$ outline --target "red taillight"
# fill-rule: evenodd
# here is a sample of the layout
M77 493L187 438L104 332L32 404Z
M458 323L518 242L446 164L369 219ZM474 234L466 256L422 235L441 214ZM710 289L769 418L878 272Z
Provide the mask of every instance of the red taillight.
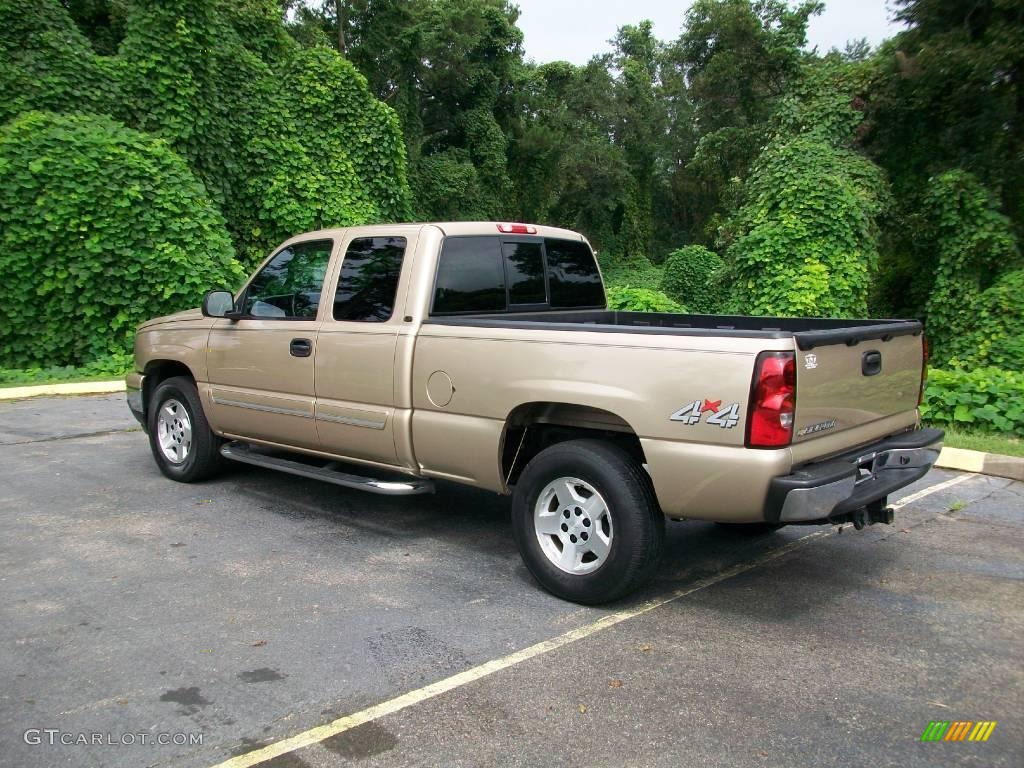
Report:
M927 370L930 352L928 342L926 337L922 332L922 363L920 383L918 405L919 407L923 402L927 379Z
M791 352L761 352L756 361L751 398L746 440L747 447L779 447L789 445L792 439L795 404L795 354Z
M502 223L496 225L499 231L506 234L536 234L537 230L535 226L531 225L516 223Z

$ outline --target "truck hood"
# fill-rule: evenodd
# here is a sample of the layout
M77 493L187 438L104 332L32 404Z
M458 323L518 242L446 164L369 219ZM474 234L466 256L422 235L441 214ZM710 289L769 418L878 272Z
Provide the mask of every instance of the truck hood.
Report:
M141 324L138 328L139 331L159 325L181 321L203 320L202 310L198 308L194 308L171 314L151 319Z

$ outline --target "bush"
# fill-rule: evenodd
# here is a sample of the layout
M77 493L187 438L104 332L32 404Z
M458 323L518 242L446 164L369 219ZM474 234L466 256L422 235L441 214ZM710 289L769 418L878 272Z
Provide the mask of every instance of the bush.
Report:
M608 287L607 292L608 309L641 312L684 313L688 310L684 306L659 291L641 288L621 287Z
M105 116L63 116L30 111L0 128L0 249L5 259L5 278L0 285L0 367L15 368L79 365L130 349L136 324L152 316L196 306L207 289L234 286L244 277L234 257L223 220L183 160L162 141L131 130Z
M717 254L699 245L689 245L671 252L664 263L661 290L670 297L687 305L695 313L714 313L718 311L723 299L721 272L723 267L723 262Z
M868 289L878 259L876 222L890 199L883 171L857 152L829 144L824 138L800 137L789 140L778 138L760 156L744 186L744 203L724 228L727 236L735 238L727 251L736 278L728 310L745 314L844 317L866 316Z
M930 180L924 206L928 223L927 236L937 254L938 265L931 293L926 307L929 334L936 362L945 363L955 358L977 365L993 363L1019 367L1022 359L1020 335L1024 330L1020 312L1024 299L1019 292L1024 285L1020 272L1006 274L1003 270L1019 268L1020 259L1011 221L998 210L994 197L969 173L957 170L945 173Z
M598 257L605 283L609 286L638 288L649 289L653 291L660 291L663 277L662 269L643 256L635 256L628 258L624 258L599 252Z
M1024 269L1002 274L994 284L983 292L979 298L976 311L971 314L973 328L966 336L966 351L973 351L972 360L980 365L992 365L1015 371L1024 371Z
M990 367L967 371L930 369L921 413L923 420L936 425L955 425L1020 436L1024 436L1024 374Z

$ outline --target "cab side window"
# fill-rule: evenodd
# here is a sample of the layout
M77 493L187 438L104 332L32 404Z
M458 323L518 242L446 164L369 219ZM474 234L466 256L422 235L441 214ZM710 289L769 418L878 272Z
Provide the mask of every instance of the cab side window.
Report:
M333 246L333 241L323 240L299 243L287 247L278 252L251 281L242 299L242 311L246 316L264 319L296 319L315 320L320 302L322 289Z
M335 320L366 322L384 322L390 319L393 313L402 263L407 243L404 237L377 236L354 239L346 250L334 299L333 316Z

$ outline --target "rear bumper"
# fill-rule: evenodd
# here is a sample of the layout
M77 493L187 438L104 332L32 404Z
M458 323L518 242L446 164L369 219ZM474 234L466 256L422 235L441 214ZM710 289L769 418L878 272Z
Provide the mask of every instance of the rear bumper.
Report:
M942 447L943 431L932 429L917 429L881 441L828 461L804 466L788 475L773 479L770 485L764 513L765 521L788 523L819 521L824 523L883 500L891 493L912 483L924 476L934 464Z
M127 404L133 415L145 430L146 429L145 408L143 396L145 375L132 371L126 377L126 386Z

